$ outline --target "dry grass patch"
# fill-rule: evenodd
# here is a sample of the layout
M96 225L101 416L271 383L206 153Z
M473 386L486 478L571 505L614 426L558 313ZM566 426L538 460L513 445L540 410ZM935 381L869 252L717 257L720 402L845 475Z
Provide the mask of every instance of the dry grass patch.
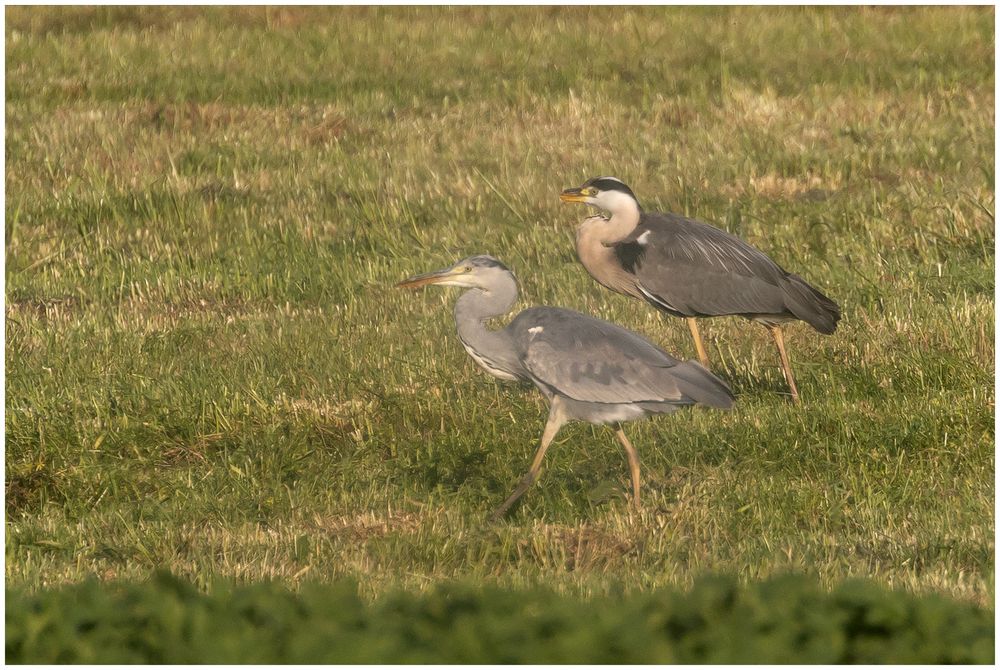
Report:
M310 528L319 533L364 542L370 539L384 537L391 533L413 534L417 532L426 516L397 510L384 513L367 512L349 515L316 515L307 522Z
M546 570L555 570L559 572L604 572L635 554L642 542L616 523L606 524L581 522L575 525L551 524L535 521L524 537L517 539L514 545L514 554L518 563L534 564Z

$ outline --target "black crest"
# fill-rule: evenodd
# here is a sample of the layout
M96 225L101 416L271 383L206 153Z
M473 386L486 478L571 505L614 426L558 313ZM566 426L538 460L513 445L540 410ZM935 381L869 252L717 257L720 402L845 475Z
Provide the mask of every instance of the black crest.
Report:
M617 178L608 176L598 177L588 180L584 186L591 186L601 191L618 191L626 194L637 200L636 196L626 184Z

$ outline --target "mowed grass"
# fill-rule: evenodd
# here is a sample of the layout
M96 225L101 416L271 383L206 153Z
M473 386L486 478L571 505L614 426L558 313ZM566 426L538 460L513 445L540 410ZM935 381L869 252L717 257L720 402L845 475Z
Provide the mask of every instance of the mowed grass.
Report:
M585 594L689 584L704 571L732 572L747 580L789 570L815 573L828 585L855 574L918 592L936 591L992 606L994 587L994 16L992 8L866 9L503 8L415 9L6 9L6 584L34 588L88 577L141 579L160 566L208 585L214 578L321 580L353 575L368 595L456 578ZM686 326L596 285L574 259L573 226L585 211L558 203L558 191L597 174L616 174L631 184L647 207L698 216L744 237L839 301L845 315L833 337L793 325L787 337L804 403L790 407L776 353L763 328L729 317L702 323L713 365L740 396L732 413L695 409L627 427L643 459L644 509L630 512L625 456L608 429L572 424L551 448L541 480L505 520L485 521L527 468L547 412L537 392L495 381L476 367L457 342L451 311L457 290L396 291L395 281L475 253L493 253L514 268L522 287L521 307L546 303L579 309L637 330L683 358L695 357Z

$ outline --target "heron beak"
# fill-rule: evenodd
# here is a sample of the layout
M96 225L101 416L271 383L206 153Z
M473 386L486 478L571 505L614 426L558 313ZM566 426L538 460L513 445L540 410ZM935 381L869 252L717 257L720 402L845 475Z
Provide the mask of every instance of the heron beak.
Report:
M403 280L394 285L398 288L417 288L423 286L437 283L446 279L454 274L454 268L448 268L440 270L416 275Z
M567 202L571 203L576 202L586 202L586 197L581 192L582 188L570 188L562 191L560 195L560 200L563 202Z

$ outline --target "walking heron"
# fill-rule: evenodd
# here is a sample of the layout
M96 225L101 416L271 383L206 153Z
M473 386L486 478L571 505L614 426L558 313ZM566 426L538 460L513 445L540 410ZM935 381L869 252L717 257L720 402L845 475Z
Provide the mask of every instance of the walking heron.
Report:
M784 270L762 252L732 234L705 223L670 213L645 213L631 189L615 177L597 177L560 193L562 202L584 203L610 215L589 217L577 228L576 245L578 258L595 281L616 292L644 300L665 313L686 318L701 364L709 365L696 318L735 315L759 322L769 330L777 347L793 403L800 400L781 329L786 322L802 319L822 334L833 334L841 315L838 305L797 275Z
M615 426L615 435L626 451L631 479L634 506L639 507L640 479L638 454L622 429L621 423L697 404L728 410L735 398L727 385L695 361L681 362L637 334L613 324L571 310L552 307L535 307L522 310L507 326L497 330L487 329L486 321L510 312L519 293L516 281L510 270L494 257L481 255L466 258L444 269L411 277L396 285L413 288L431 284L468 288L456 301L455 316L460 342L476 363L492 375L504 380L532 382L550 403L549 414L539 446L528 471L512 493L493 515L494 519L503 515L537 478L544 455L561 427L571 419Z

